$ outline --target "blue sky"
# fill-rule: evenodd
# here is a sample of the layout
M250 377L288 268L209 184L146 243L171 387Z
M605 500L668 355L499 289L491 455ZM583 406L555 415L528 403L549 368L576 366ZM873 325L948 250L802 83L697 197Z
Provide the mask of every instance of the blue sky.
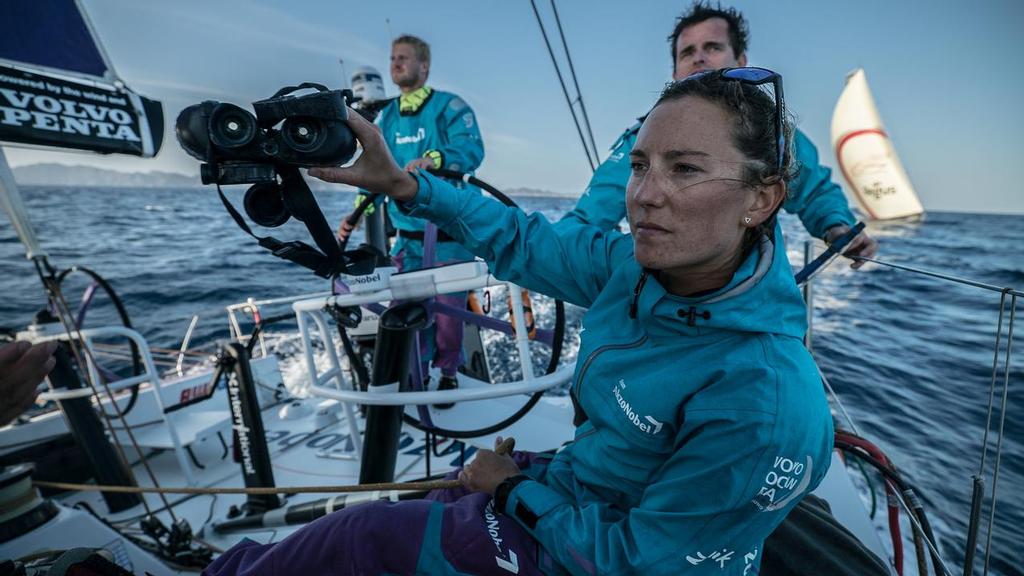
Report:
M569 194L583 191L590 174L528 0L457 0L429 3L393 0L371 2L222 0L216 1L135 2L127 0L83 0L118 73L137 91L163 101L169 126L183 106L210 98L244 104L268 96L281 86L311 80L338 87L344 80L338 58L344 58L349 74L357 65L373 65L386 75L390 34L414 33L430 41L434 53L430 84L462 95L477 112L488 152L478 175L500 188L531 187ZM1018 60L1024 53L1020 23L1024 21L1024 3L1015 1L929 2L920 0L839 2L781 1L735 2L751 22L750 63L775 69L785 77L787 100L801 127L819 146L825 165L835 165L828 142L831 113L847 72L864 67L887 129L927 209L1024 213L1024 187L1012 168L1021 161L1024 108L1019 100L1024 88ZM649 1L642 2L563 0L557 4L602 156L620 132L649 107L671 72L667 35L687 2ZM6 149L12 166L38 162L87 164L127 171L161 170L197 174L197 163L185 156L169 133L158 158L150 160ZM538 5L553 28L548 2L540 0Z

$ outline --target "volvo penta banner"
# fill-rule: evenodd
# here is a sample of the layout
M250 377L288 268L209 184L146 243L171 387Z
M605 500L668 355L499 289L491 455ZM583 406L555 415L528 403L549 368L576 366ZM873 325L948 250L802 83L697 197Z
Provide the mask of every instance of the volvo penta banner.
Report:
M32 72L0 64L0 142L8 142L89 150L102 153L120 153L148 157L154 156L160 148L164 129L161 103L140 96L127 89L50 74L40 71Z

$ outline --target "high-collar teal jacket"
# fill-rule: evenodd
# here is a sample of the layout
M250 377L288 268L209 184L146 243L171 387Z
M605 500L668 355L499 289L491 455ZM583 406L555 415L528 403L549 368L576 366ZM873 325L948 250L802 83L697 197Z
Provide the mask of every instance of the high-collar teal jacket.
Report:
M401 113L398 99L394 100L381 111L378 124L394 159L402 167L432 151L440 153L441 168L463 173L473 173L480 165L484 157L484 146L475 114L468 104L456 95L434 89L417 111L410 114ZM473 259L471 255L455 242L438 242L436 246L436 262ZM423 220L411 217L394 208L393 203L389 203L389 215L396 229L410 231L423 231L425 224ZM405 252L407 258L417 261L422 258L423 241L398 238L391 253ZM471 188L478 193L479 189Z
M401 207L413 216L429 219L487 262L496 277L586 308L572 393L588 419L576 429L575 440L557 454L543 473L514 487L503 511L527 529L559 564L558 569L573 574L681 574L740 575L757 573L763 542L801 497L816 487L829 466L833 432L832 421L817 368L801 340L806 329L805 310L777 228L774 241L765 236L724 288L695 299L668 294L653 273L645 277L634 257L631 236L587 226L554 226L539 214L528 214L421 174L417 197Z

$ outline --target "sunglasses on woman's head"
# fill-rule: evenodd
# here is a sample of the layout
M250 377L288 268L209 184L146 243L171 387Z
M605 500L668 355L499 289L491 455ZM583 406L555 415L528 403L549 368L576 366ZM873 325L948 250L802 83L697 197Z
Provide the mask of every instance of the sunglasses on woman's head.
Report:
M710 74L716 74L721 78L756 86L769 83L773 85L775 101L775 124L777 140L777 155L776 174L781 178L784 164L786 141L783 124L785 109L782 80L781 75L768 69L757 67L741 67L737 68L726 68L718 70L710 70L697 72L687 77L683 81L694 79Z

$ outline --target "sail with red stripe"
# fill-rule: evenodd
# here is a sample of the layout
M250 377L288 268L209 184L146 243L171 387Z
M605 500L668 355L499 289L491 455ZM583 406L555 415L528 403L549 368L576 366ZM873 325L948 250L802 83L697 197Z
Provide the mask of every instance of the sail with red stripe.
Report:
M831 138L838 165L852 194L862 210L875 220L897 219L920 215L924 209L899 158L882 122L862 69L858 69L847 77L846 85L838 101L833 114L831 130Z

